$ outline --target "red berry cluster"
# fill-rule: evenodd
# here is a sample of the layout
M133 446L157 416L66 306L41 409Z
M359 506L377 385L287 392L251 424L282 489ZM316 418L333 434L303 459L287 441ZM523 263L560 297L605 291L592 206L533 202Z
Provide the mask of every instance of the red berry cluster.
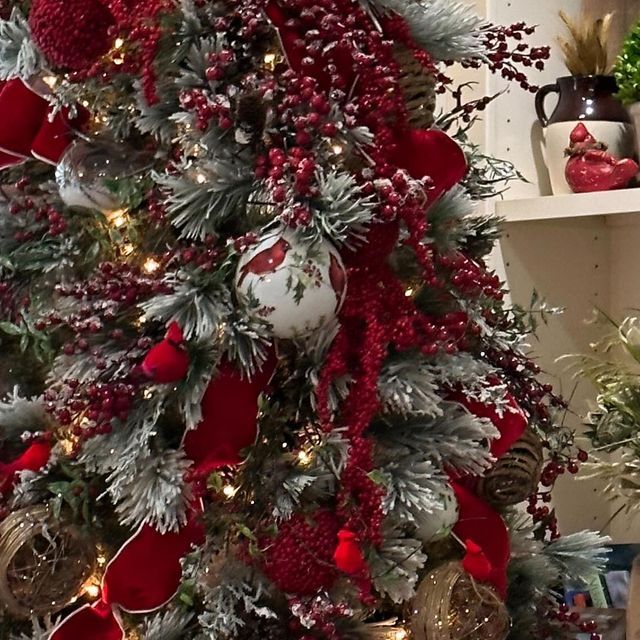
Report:
M558 605L550 607L546 614L546 618L561 626L567 635L571 634L574 636L578 633L590 633L590 640L601 640L601 635L597 632L598 628L598 623L592 619L584 619L582 614L577 611L571 611L569 607L565 602Z
M525 72L518 70L517 65L521 65L526 68L534 67L539 70L544 69L545 63L550 57L550 47L546 46L538 47L532 47L523 41L525 35L532 35L535 31L535 27L528 26L521 21L508 27L495 27L487 32L485 36L485 45L489 53L489 68L495 72L499 72L506 80L518 82L523 89L535 93L539 88L530 83ZM509 40L517 42L510 45Z
M308 516L297 514L282 524L275 539L264 538L259 542L263 550L263 566L265 573L283 592L300 596L315 595L318 591L330 588L338 575L333 565L333 555L337 546L339 526L336 516L329 509L321 509Z
M448 271L449 277L444 280L451 282L457 290L467 298L471 298L483 295L494 300L502 300L503 296L501 281L497 275L488 271L482 265L458 252L454 254L442 255L437 256L437 263Z
M201 245L189 245L178 249L170 263L173 266L178 265L196 267L206 272L211 272L218 266L222 252L215 237L208 234Z
M112 41L108 31L114 23L114 17L101 0L33 0L28 20L34 40L52 65L71 70L81 70L89 68L101 57L109 51Z
M27 176L23 176L15 184L16 195L12 199L8 210L13 216L20 217L21 227L14 234L14 241L19 242L25 242L42 238L46 234L53 236L59 236L67 230L67 222L56 207L47 203L40 193L33 189L29 189L30 181Z
M71 379L48 389L45 393L46 408L61 426L67 427L72 425L72 432L81 442L97 435L110 433L115 420L125 422L139 391L141 378L133 379L127 377L116 381L82 384L76 379Z
M199 131L206 131L209 127L213 118L216 118L217 125L222 129L229 129L233 124L231 113L227 100L221 95L212 95L206 90L200 88L184 90L180 96L180 102L183 109L189 112L193 112L196 117L196 126Z

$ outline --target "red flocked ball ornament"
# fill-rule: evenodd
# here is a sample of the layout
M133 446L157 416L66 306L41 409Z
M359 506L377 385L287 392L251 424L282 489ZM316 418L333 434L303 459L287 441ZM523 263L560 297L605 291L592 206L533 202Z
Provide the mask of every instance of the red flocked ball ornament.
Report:
M279 527L279 531L275 539L263 539L261 546L265 548L263 569L268 577L282 592L303 596L316 594L319 590L328 589L332 586L338 574L333 565L333 558L338 542L339 525L335 515L329 510L321 509L310 515L301 514L295 515Z
M109 51L111 44L109 33L110 27L114 25L113 15L100 0L33 0L28 21L34 40L52 65L76 71L88 68Z

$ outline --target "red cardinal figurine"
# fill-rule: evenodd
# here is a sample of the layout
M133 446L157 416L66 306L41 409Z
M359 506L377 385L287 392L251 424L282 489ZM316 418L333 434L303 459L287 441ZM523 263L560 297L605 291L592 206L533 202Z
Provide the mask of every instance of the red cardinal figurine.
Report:
M486 582L492 574L493 568L483 551L481 547L470 539L465 541L466 553L462 563L464 569L471 577L480 582Z
M576 193L612 190L627 187L638 171L638 164L632 159L618 159L607 152L607 146L603 143L597 142L583 123L579 123L573 130L570 137L570 146L566 152L569 157L565 171L565 177L572 191Z
M238 286L242 285L243 281L249 273L260 275L274 272L283 262L291 246L285 239L281 237L270 247L260 251L253 256L240 270L241 276L238 282Z
M154 382L162 384L179 381L187 375L190 363L188 354L184 347L184 338L182 330L176 322L172 322L169 327L164 340L151 349L142 363L142 371Z
M346 529L341 529L338 534L338 538L339 542L334 554L334 561L338 569L343 572L350 575L355 575L363 573L367 569L367 565L360 547L357 536L353 532Z

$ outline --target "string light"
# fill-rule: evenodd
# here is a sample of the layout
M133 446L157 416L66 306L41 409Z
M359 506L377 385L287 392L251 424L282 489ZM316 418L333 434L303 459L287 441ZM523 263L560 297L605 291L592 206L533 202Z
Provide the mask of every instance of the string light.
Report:
M84 584L82 588L81 593L90 599L93 600L97 599L100 595L101 591L100 583L102 578L96 573L92 574Z
M198 173L196 176L196 180L198 183L199 184L203 184L207 181L206 176L202 173Z
M123 209L118 209L105 214L107 219L110 224L116 228L119 228L125 225L127 220L126 217L126 211Z
M336 143L332 145L332 149L335 155L340 155L342 154L344 150L342 145Z
M298 454L298 460L301 465L305 466L311 463L312 459L312 457L307 451L303 450L301 450Z
M121 49L124 45L124 39L123 39L119 37L115 40L114 47L117 49Z
M238 490L237 488L232 485L229 484L224 486L223 491L224 495L228 498L233 498L236 494Z
M128 244L123 245L122 249L122 253L124 256L128 256L132 254L134 250L134 248L132 244L126 243Z
M51 75L47 75L42 78L42 81L52 90L54 89L58 82L58 78L55 76Z
M148 274L152 274L156 272L160 267L160 263L153 258L148 258L145 262L143 266L143 270Z
M412 297L414 293L414 289L410 287L405 290L405 296L408 297Z
M265 66L271 70L273 70L275 66L276 56L274 53L267 53L264 57L264 62Z

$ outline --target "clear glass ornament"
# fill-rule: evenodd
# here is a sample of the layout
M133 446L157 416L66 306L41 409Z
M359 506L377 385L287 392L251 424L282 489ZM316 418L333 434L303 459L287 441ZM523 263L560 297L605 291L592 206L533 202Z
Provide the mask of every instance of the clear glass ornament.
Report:
M144 163L140 154L126 146L105 140L76 140L65 153L56 170L56 180L61 198L67 206L85 208L108 212L121 208L121 203L117 195L117 182L135 175Z

